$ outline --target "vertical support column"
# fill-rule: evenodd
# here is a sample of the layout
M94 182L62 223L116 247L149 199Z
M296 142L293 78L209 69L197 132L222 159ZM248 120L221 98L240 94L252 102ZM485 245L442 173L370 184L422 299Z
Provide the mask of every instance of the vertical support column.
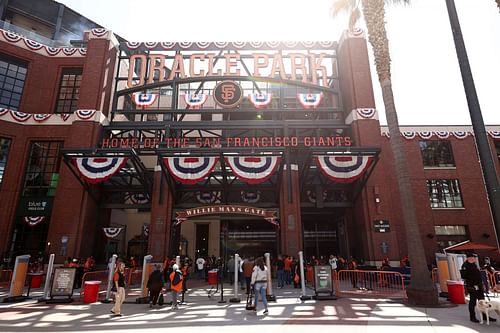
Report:
M290 177L287 176L288 172L285 165L285 171L282 175L282 186L280 189L280 220L281 252L287 254L296 253L303 248L301 215L300 202L299 179L298 166L295 164L290 164ZM291 195L291 201L288 200L289 188Z
M160 165L155 167L154 180L151 201L151 215L149 232L148 253L150 253L157 258L166 258L168 254L170 245L170 229L172 226L172 198L167 183L163 178L163 177Z

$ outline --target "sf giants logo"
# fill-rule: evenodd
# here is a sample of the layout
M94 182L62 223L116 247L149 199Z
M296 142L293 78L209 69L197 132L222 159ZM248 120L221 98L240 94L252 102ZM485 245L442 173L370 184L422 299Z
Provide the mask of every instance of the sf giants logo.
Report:
M215 100L217 104L224 108L233 108L239 104L243 96L243 92L241 87L236 82L230 81L222 81L215 87L213 95Z
M221 98L227 103L231 101L234 98L236 89L234 85L232 84L222 84L221 87Z

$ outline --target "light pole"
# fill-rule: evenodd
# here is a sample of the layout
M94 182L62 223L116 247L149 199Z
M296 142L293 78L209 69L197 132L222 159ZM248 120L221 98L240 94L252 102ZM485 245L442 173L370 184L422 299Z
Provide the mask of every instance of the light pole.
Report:
M497 237L497 246L498 248L500 237L500 188L493 159L492 156L480 107L471 71L465 46L455 6L454 0L446 0L446 3L454 40L458 60L470 115L480 162L482 169L494 225L495 232Z

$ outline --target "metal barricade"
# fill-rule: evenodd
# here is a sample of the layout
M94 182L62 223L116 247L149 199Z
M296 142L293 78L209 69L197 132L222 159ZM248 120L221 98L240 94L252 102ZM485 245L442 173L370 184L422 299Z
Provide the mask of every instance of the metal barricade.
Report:
M404 278L402 274L397 272L383 271L342 270L336 274L337 279L336 288L338 296L346 297L359 296L367 297L368 296L372 296L388 298L399 298L407 299L404 282Z
M0 288L9 288L12 276L12 270L0 270Z
M83 286L85 285L85 281L101 281L99 289L99 293L101 292L105 292L107 287L108 279L108 272L107 270L104 270L100 271L96 271L88 272L84 273L83 277L82 278L82 286L80 294L80 298L83 299L84 295L84 290Z

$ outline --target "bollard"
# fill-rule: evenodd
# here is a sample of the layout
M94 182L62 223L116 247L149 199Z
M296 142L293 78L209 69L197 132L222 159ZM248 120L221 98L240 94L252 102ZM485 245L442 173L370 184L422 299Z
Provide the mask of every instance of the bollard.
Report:
M221 261L219 261L218 268L218 277L220 284L221 291L220 294L221 296L219 301L217 302L220 303L227 303L225 302L223 294L224 294L223 283L223 275L224 265L225 263Z
M51 283L53 271L54 262L55 258L55 254L50 254L48 266L47 271L44 288L44 293L42 298L38 300L40 302L48 300L50 295Z
M267 274L267 284L268 282L267 289L267 293L266 297L268 301L276 301L276 298L274 294L273 295L272 283L271 268L270 257L270 253L266 253L264 254L266 262L267 269L268 267Z
M241 301L238 294L238 289L239 283L238 279L239 275L239 256L240 255L236 254L234 256L234 264L235 268L234 277L234 297L230 299L230 302L233 303L237 303L241 302Z
M108 280L106 292L105 299L102 303L108 303L112 302L111 295L111 291L113 283L114 270L116 263L117 257L119 257L115 254L113 254L111 258L111 262L108 265Z
M307 296L306 294L305 277L304 270L304 266L303 251L299 251L298 255L299 255L300 274L301 278L301 282L302 294L300 298L302 301L311 299L311 296Z

